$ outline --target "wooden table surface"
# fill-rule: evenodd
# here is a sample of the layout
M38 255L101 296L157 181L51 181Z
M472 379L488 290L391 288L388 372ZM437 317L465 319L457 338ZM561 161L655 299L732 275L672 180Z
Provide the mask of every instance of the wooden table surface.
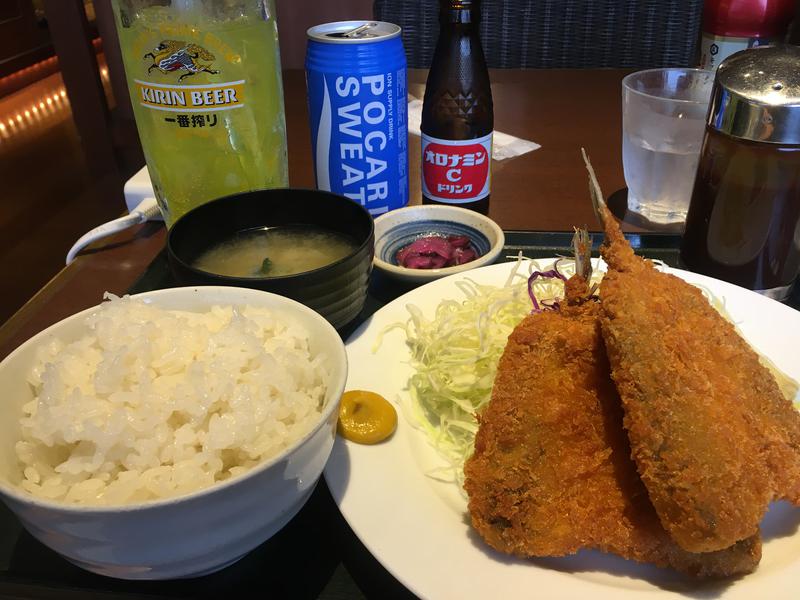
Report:
M615 70L493 70L491 74L496 129L541 144L540 149L521 156L493 163L490 215L503 229L569 231L573 226L584 225L597 229L588 194L587 177L580 154L582 145L588 151L604 191L607 195L624 186L621 159L621 80L627 71ZM33 335L56 321L100 302L105 290L120 295L127 291L164 246L165 230L163 223L148 223L109 239L87 251L46 285L19 311L0 328L0 359ZM286 71L284 77L291 186L314 187L304 74L302 70ZM419 98L423 96L426 71L410 70L409 75L409 93ZM420 143L415 137L409 142L411 173L419 173ZM418 176L411 176L411 203L420 203L420 181Z

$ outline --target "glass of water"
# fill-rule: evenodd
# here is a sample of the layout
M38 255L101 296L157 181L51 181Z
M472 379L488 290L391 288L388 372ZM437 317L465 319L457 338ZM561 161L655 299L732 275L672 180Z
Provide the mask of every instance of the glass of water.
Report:
M660 224L679 223L685 221L696 172L714 76L714 71L686 68L664 68L646 70L630 74L622 80L623 113L623 163L625 179L628 189L628 209L641 215L650 222Z

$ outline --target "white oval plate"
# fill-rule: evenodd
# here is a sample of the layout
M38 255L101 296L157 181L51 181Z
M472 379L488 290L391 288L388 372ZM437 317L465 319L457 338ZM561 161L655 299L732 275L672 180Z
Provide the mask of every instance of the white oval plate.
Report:
M764 542L762 562L756 572L740 578L716 582L698 582L669 570L644 565L595 551L582 551L571 557L528 560L518 559L492 551L470 527L465 499L454 484L442 483L425 474L443 464L423 433L405 419L399 405L407 400L407 380L412 373L403 331L389 331L377 351L372 350L379 333L388 325L408 320L407 303L416 305L430 318L440 300L464 298L454 283L467 277L483 284L503 285L513 265L504 263L441 279L411 291L380 309L351 336L346 346L350 368L346 389L367 389L383 395L395 404L400 414L397 431L389 441L375 446L356 445L338 437L325 471L326 480L334 498L353 531L383 566L417 596L427 599L545 598L552 599L614 599L697 596L728 599L797 598L800 575L800 510L785 503L774 503L761 526ZM800 328L800 312L737 286L685 271L665 269L691 283L701 285L725 300L727 310L749 342L791 377L800 381L800 365L796 359ZM537 261L546 266L553 261Z

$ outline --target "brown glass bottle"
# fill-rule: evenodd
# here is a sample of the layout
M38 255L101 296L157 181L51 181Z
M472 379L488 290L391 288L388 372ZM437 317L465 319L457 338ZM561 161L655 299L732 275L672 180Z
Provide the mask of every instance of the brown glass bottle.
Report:
M797 241L800 222L800 145L762 143L734 138L707 126L681 250L682 260L690 269L752 289L761 291L768 290L770 296L782 299L787 295L800 267L800 249Z
M491 155L493 124L493 106L488 71L479 35L480 0L440 0L440 33L427 81L421 121L422 143L422 195L424 204L451 204L478 211L484 214L488 213L491 176Z

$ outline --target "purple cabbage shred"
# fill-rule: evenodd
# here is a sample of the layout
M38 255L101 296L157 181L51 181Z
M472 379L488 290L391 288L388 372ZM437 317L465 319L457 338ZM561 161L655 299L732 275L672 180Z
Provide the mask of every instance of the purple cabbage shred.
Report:
M567 278L558 271L558 266L559 258L554 264L552 269L547 271L535 271L528 277L528 292L533 305L532 313L537 313L546 310L559 310L559 302L556 300L538 302L533 291L533 284L538 278L551 279L556 278L566 282Z

